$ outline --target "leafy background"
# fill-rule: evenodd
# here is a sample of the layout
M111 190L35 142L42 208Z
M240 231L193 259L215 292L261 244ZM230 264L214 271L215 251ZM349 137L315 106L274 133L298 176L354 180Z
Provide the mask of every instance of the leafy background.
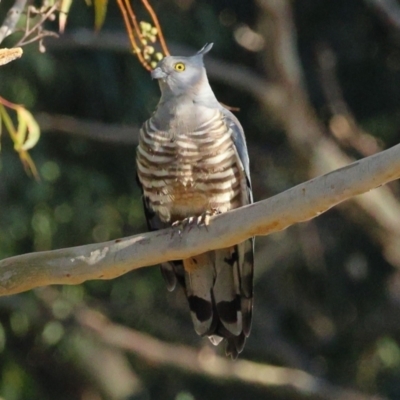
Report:
M132 134L150 115L158 100L159 88L131 54L119 10L111 1L103 29L93 37L93 10L80 1L73 2L65 34L58 40L47 40L47 52L40 55L35 44L25 47L22 59L0 68L0 94L11 101L23 104L36 115L44 130L40 141L31 153L42 178L38 183L26 175L8 137L3 136L0 161L0 257L103 241L146 231L139 190L135 182L135 141L119 133L121 129L132 127ZM400 292L398 268L384 257L382 244L375 238L376 221L353 204L336 207L315 220L258 240L255 287L256 298L253 331L240 358L306 371L339 387L350 387L367 395L377 393L388 399L400 399ZM110 281L93 281L77 286L44 288L0 299L0 395L5 399L177 399L297 399L326 398L279 387L263 387L232 380L217 380L153 363L133 353L123 353L126 367L138 382L129 394L115 394L91 368L91 364L102 363L108 377L113 375L102 357L104 349L117 352L77 324L74 312L85 307L100 311L114 322L151 335L166 342L202 348L210 345L194 333L186 304L181 293L167 293L158 268L144 268ZM336 61L336 78L344 99L360 127L376 138L384 149L398 143L400 136L400 33L366 0L298 0L291 2L296 41L308 96L321 123L328 128L331 115L321 79L318 55L322 48L329 48ZM275 75L268 66L272 37L263 35L258 51L251 51L239 36L241 27L253 33L268 30L267 19L262 17L261 0L152 0L171 51L193 53L207 42L215 43L210 59L221 60L228 76L231 68L246 67L246 74L273 80ZM210 73L212 86L221 102L236 107L248 140L256 200L264 199L311 177L305 156L300 156L273 112L266 113L258 97L245 88L232 85ZM69 116L76 126L88 121L87 129L68 128L61 116ZM98 126L107 129L108 139L98 139ZM349 156L362 157L356 149L345 148ZM146 16L136 0L138 19ZM114 386L121 385L122 376L111 378ZM0 6L3 13L8 9L7 2ZM391 188L398 195L397 184Z

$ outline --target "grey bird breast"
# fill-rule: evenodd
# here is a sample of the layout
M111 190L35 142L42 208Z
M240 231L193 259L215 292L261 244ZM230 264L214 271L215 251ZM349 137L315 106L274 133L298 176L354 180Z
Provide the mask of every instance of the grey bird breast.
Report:
M241 205L240 192L241 173L237 160L237 154L231 137L232 131L227 125L221 111L208 109L203 122L196 121L195 115L185 110L184 114L190 117L184 119L177 113L162 126L158 122L156 116L147 121L141 129L137 156L138 170L138 175L143 187L144 196L148 198L150 206L159 216L162 221L167 223L204 213L212 210L224 212L237 207Z

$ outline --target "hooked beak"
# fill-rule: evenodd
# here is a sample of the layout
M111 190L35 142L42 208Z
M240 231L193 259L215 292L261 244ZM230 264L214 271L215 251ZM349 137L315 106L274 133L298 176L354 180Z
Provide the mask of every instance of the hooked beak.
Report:
M159 67L158 67L151 71L151 75L152 79L161 79L165 80L167 76L167 74Z

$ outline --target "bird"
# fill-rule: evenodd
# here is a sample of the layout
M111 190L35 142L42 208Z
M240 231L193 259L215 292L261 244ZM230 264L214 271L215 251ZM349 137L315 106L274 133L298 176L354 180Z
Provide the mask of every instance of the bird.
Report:
M251 185L249 159L244 132L240 123L227 107L219 103L209 83L203 59L213 46L210 42L191 57L165 56L151 72L151 78L158 80L161 96L154 113L141 127L136 155L137 179L142 191L143 206L149 230L154 231L195 219L199 224L208 222L208 217L250 204L253 200ZM217 345L225 339L226 345L226 355L234 359L240 354L251 331L253 303L254 237L236 245L203 253L186 259L161 263L161 271L170 292L180 285L186 294L195 331L199 336L207 336L213 345Z

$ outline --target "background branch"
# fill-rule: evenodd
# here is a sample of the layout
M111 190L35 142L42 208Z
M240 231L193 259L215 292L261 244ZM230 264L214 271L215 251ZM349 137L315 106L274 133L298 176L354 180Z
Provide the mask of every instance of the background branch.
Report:
M340 388L330 384L303 371L289 368L278 367L244 360L239 360L233 363L226 359L218 356L208 347L196 351L188 346L168 344L144 334L111 322L104 315L89 309L83 309L76 314L76 319L82 327L96 334L105 342L120 349L127 350L153 364L160 365L166 365L179 368L191 373L205 375L214 379L237 380L243 383L264 386L269 388L280 387L289 388L304 395L330 400L384 400L379 396L371 396L362 394L356 391Z
M382 17L387 22L397 29L400 29L400 8L398 3L394 0L364 0L367 4L375 8Z
M105 124L101 122L81 119L65 115L58 115L46 113L36 113L35 117L39 124L43 132L51 132L67 134L69 135L96 141L119 145L138 145L139 130L139 126L116 124Z

